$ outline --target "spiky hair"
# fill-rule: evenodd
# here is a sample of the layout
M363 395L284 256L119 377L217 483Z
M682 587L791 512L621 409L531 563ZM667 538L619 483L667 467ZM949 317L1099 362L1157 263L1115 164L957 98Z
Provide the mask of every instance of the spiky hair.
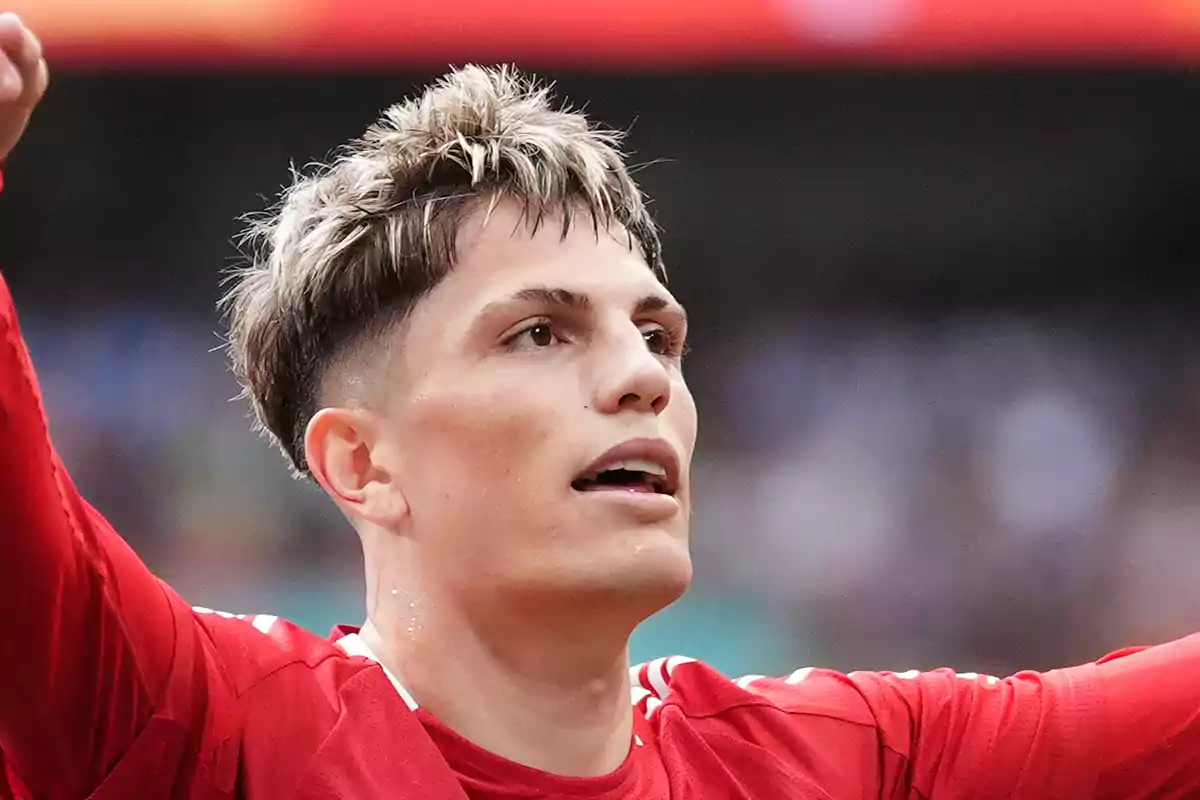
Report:
M330 163L296 174L273 211L251 220L243 241L248 262L234 271L222 305L228 317L228 348L233 370L252 406L259 426L283 451L299 474L308 474L303 439L331 366L350 350L390 329L454 267L458 234L465 218L502 200L517 202L535 231L548 217L562 222L564 235L581 216L598 230L620 225L657 275L665 278L658 235L643 196L626 167L619 132L593 126L581 112L553 106L550 89L512 69L469 66L448 73L418 96L389 108L364 136L342 148Z

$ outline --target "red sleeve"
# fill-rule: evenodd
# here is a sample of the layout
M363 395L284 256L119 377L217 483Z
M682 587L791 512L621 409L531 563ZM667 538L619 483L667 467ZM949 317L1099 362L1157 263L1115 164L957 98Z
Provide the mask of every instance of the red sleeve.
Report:
M1099 749L1099 780L1095 797L1104 798L1163 798L1200 796L1200 635L1194 635L1163 646L1122 651L1097 662L1104 713Z
M1009 798L1013 800L1179 798L1200 796L1200 634L1163 645L1120 652L1091 664L1043 673L1024 672L1005 679L940 670L930 672L842 674L803 669L787 680L758 679L748 688L797 716L797 724L808 730L826 730L838 779L870 776L880 785L867 788L863 796L894 798Z
M140 747L155 750L157 767L166 775L176 764L182 769L188 747L199 745L193 730L203 721L205 681L196 671L205 656L187 605L156 579L99 514L81 498L52 448L36 379L7 286L0 275L0 523L0 745L4 765L35 797L87 797L143 736L157 739ZM171 716L171 725L149 725L153 717Z

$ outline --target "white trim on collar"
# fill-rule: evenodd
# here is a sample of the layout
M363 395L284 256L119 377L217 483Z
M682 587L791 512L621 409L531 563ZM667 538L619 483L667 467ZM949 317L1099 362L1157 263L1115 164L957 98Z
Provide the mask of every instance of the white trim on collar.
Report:
M396 675L391 672L380 660L361 637L356 632L342 637L336 641L335 645L351 656L359 656L379 664L397 692L411 710L417 710L418 704Z

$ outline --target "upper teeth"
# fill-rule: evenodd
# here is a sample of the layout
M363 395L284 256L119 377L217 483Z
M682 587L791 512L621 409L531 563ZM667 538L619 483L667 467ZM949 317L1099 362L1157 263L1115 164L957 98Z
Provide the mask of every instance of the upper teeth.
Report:
M626 459L606 466L604 471L613 470L622 470L640 472L659 477L665 478L667 473L665 467L655 462L643 459Z

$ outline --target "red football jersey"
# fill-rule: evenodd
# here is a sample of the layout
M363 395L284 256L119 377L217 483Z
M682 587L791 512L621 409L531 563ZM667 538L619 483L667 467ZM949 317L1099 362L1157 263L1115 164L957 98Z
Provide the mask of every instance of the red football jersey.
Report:
M661 659L634 669L634 735L626 763L608 776L587 779L553 776L497 757L462 739L416 705L399 678L381 667L352 629L338 630L331 642L270 616L243 617L189 607L170 587L156 579L99 514L80 497L53 449L33 370L7 287L0 278L0 698L0 789L15 798L121 800L160 798L279 800L283 798L578 798L684 798L768 800L827 798L1162 798L1200 796L1200 638L1193 637L1071 669L1003 679L954 672L841 674L806 668L780 679L754 676L731 680L688 658Z

